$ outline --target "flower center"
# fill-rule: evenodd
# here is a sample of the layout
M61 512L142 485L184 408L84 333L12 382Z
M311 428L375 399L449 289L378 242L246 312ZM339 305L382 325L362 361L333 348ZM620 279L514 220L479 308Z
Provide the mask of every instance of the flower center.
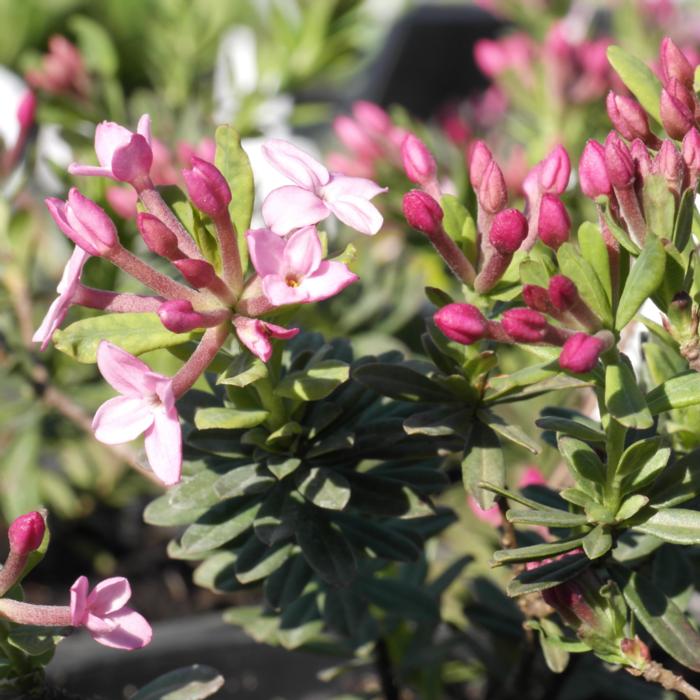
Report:
M286 277L286 285L292 288L295 288L299 286L299 282L297 278L291 275Z

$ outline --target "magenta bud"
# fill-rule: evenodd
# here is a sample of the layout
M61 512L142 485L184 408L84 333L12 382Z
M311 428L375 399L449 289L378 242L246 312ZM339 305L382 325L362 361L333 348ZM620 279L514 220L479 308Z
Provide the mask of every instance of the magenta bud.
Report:
M544 339L549 325L545 317L540 313L531 309L521 308L506 310L501 319L502 326L505 331L514 341L524 343L535 343L540 342Z
M685 175L685 165L681 153L670 140L665 139L662 144L653 162L652 171L662 175L667 182L670 189L674 191L678 191Z
M544 313L548 313L550 305L550 300L548 291L546 288L536 285L527 284L523 286L522 293L523 299L527 307L536 311Z
M694 115L693 112L683 101L672 95L666 89L662 89L660 101L660 114L663 127L670 137L677 140L681 140L695 125Z
M471 185L475 191L479 190L486 170L493 159L492 153L483 141L479 140L472 144L469 161L469 173Z
M549 282L548 291L550 300L554 307L560 311L567 311L573 307L579 299L579 296L577 288L573 281L563 275L558 274L552 277Z
M601 144L594 140L588 140L583 150L579 164L579 176L581 189L586 196L595 199L600 196L607 196L611 194L612 190L605 163L605 149Z
M141 134L132 134L128 143L116 149L112 154L111 165L112 174L118 180L132 184L137 189L141 189L148 180L153 159L153 152L151 146Z
M190 199L199 210L213 218L225 214L232 197L228 183L220 171L212 164L194 155L191 159L192 168L183 170L182 172Z
M516 252L527 236L528 228L528 223L526 217L519 211L515 209L504 209L494 216L489 233L489 241L498 252L503 255L510 255Z
M177 237L162 221L152 214L141 212L137 214L137 226L147 247L156 254L169 260L176 260L184 256L178 247Z
M626 139L630 141L638 138L645 142L655 138L650 130L646 113L639 103L632 97L617 95L611 90L607 96L606 101L607 113L615 129Z
M484 210L490 214L496 214L506 206L508 198L505 180L502 171L494 159L489 164L484 172L482 181L477 194L479 203Z
M633 184L635 176L635 170L634 163L628 148L615 132L610 132L606 140L604 148L606 170L611 184L616 188L624 189L629 187Z
M693 89L694 77L694 69L684 54L669 37L665 37L661 42L659 58L662 78L665 85L672 79L677 80L689 89Z
M480 311L473 305L461 303L450 303L439 310L434 314L433 318L436 325L446 337L459 343L467 345L472 344L487 336L488 330L488 323Z
M436 177L437 167L435 160L432 154L421 140L413 134L409 133L404 140L401 149L401 155L404 169L409 180L415 183L424 185L433 181Z
M429 236L434 235L440 231L442 227L443 212L440 206L436 200L425 192L418 190L411 190L403 196L403 212L406 219L410 226L423 233Z
M556 251L562 244L568 240L571 226L571 221L563 203L556 195L550 194L544 194L541 200L538 223L538 235L544 244Z
M212 265L208 261L193 259L183 258L172 262L177 268L189 284L198 289L206 288L213 282L216 277L216 273Z
M566 149L559 144L540 164L539 173L539 183L541 191L551 193L560 194L564 192L568 184L571 171L571 163Z
M642 140L637 138L630 145L630 153L634 162L637 176L642 179L648 175L652 170L652 161L646 145Z
M566 340L562 348L559 358L559 364L562 369L575 373L583 373L591 371L596 365L600 355L606 348L605 343L598 337L579 332L575 334Z
M700 133L697 128L692 128L683 138L681 151L683 159L688 169L691 173L696 174L700 171Z
M8 532L8 537L11 551L16 554L20 555L25 555L39 548L43 540L46 528L45 520L39 512L34 511L20 516L13 521L9 527Z
M22 98L19 104L16 115L20 126L21 131L26 132L33 124L35 117L37 102L36 96L32 91L28 90Z
M360 125L369 132L375 135L386 135L392 129L393 125L391 118L387 112L377 104L367 101L360 100L355 102L352 107L352 112L355 119Z
M181 299L176 299L163 302L158 309L157 313L164 327L169 330L176 333L183 333L212 325L208 321L207 317L195 311L189 301Z

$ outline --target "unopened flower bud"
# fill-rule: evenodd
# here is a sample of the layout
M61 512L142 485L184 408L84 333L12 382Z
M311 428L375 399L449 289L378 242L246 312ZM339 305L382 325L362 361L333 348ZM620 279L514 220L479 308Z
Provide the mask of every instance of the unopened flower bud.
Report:
M21 131L25 132L30 129L30 128L34 122L37 103L36 95L31 91L27 91L22 98L17 109L17 118Z
M219 324L228 312L223 309L219 312L203 313L196 312L188 300L180 299L176 299L163 302L157 312L163 326L174 333L185 333L200 328L212 327Z
M651 655L648 647L640 638L636 636L633 638L625 638L620 643L620 650L630 663L637 668L642 668L651 661Z
M333 130L338 138L348 150L362 158L373 159L379 155L380 151L377 145L364 129L360 127L356 121L345 115L340 115L333 120Z
M489 214L495 214L505 207L508 199L506 183L502 172L496 161L492 159L484 172L482 181L477 194L479 203L484 210Z
M417 230L430 236L439 232L442 228L443 211L437 201L427 193L420 190L411 190L403 196L403 213L409 225Z
M571 167L570 159L566 150L563 146L559 145L540 163L539 172L539 184L542 192L560 194L564 192L567 186L570 177Z
M694 115L687 105L677 98L671 95L666 89L662 89L660 101L660 114L663 127L670 137L677 140L681 140L695 125Z
M515 209L504 209L496 214L493 219L489 233L489 241L498 252L503 255L511 255L517 251L527 236L528 228L528 222L524 215L519 211Z
M137 215L137 226L147 247L156 254L169 260L178 260L184 256L178 247L177 237L162 221L152 214L142 212Z
M212 284L216 277L216 272L212 265L208 262L203 260L183 258L172 262L190 285L197 289L205 288Z
M385 135L392 129L393 125L390 115L380 106L372 102L360 100L353 103L352 112L355 119L361 126L369 132L375 135Z
M647 143L652 139L656 142L656 137L652 134L646 113L639 103L632 97L617 95L611 90L607 96L606 101L607 113L614 127L626 140L633 141L636 137Z
M634 163L627 147L615 132L611 132L606 139L604 148L605 158L605 164L610 183L616 188L624 189L629 187L634 183L635 173Z
M503 315L501 321L503 327L505 331L514 341L524 343L535 343L543 341L549 324L546 319L542 314L531 309L519 308L507 310Z
M523 286L522 293L524 302L529 308L542 313L549 313L551 303L547 289L537 285L527 284Z
M469 173L471 185L475 191L479 191L486 169L493 159L492 153L483 141L479 140L472 144L469 161Z
M437 166L434 157L425 145L418 137L411 133L409 133L402 144L401 151L403 166L407 176L412 182L423 185L432 182L436 178Z
M665 139L662 144L653 162L652 172L658 173L664 177L670 190L674 192L679 193L681 185L685 176L685 165L680 152L670 140Z
M700 172L700 133L697 128L692 128L683 139L681 151L683 159L690 173L697 177L698 172Z
M611 194L612 190L605 163L605 149L601 144L594 140L588 140L583 150L579 164L579 176L581 188L584 194L590 198L595 199L600 196L607 196Z
M459 343L467 345L472 344L485 337L488 332L488 323L480 311L473 305L461 303L452 303L443 307L434 314L433 318L436 325L446 337Z
M571 221L563 203L556 195L546 194L541 199L538 223L538 234L543 243L556 251L562 244L568 240L571 226Z
M662 78L665 85L672 79L675 79L688 88L692 90L694 79L694 69L684 54L669 37L665 37L662 41L660 48L660 63Z
M559 274L552 277L549 282L548 291L550 299L555 308L561 311L568 311L576 304L579 299L579 294L576 286L574 282L564 275Z
M641 179L647 176L652 170L652 161L645 143L640 139L634 139L630 145L630 150L636 170L636 175Z
M210 163L198 157L191 157L192 169L182 171L189 197L199 210L213 218L223 215L227 212L228 206L231 201L231 192L227 181L218 169Z
M46 529L45 520L39 512L34 511L20 516L13 521L9 527L8 532L8 537L11 551L16 554L22 556L38 549L42 543Z
M559 364L562 369L575 373L585 373L590 371L595 367L602 352L606 349L606 345L600 338L581 332L575 334L566 340L562 348L559 358Z

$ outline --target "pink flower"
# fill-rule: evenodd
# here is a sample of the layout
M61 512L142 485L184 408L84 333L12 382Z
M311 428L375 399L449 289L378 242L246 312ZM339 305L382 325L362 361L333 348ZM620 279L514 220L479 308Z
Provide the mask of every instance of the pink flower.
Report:
M94 417L92 426L96 439L107 444L117 444L129 441L144 433L146 455L155 474L165 485L172 485L180 480L182 459L181 432L172 386L172 379L154 372L143 362L122 349L107 341L101 341L97 351L97 365L104 378L121 396L110 399L99 407Z
M232 321L240 342L251 352L264 362L268 361L272 353L272 345L269 338L289 339L299 334L300 328L289 329L257 319L237 315Z
M319 301L333 296L359 278L342 263L333 261L322 260L322 247L314 226L305 226L284 239L267 229L249 230L247 237L251 259L256 270L262 279L262 287L265 295L273 306Z
M8 537L10 545L10 549L16 554L22 556L36 550L41 546L44 536L46 528L44 517L38 511L34 511L17 517L11 524L8 529Z
M95 150L100 166L91 166L72 163L67 170L74 175L108 177L120 181L128 182L138 189L146 186L153 159L153 154L151 144L150 117L146 113L140 118L136 134L117 123L104 121L97 126L95 133Z
M262 207L262 214L267 226L276 234L285 234L295 229L317 223L332 214L349 226L367 235L375 235L382 226L383 218L377 209L369 200L385 190L369 179L330 173L325 167L305 152L292 144L282 140L272 139L263 144L263 152L273 167L295 183L272 191L265 200Z
M90 255L79 247L76 247L64 270L63 275L57 287L58 296L52 303L41 324L32 337L33 342L40 342L42 351L46 349L54 333L64 320L72 303L74 296L80 285L80 279L83 268Z
M47 198L45 202L53 219L65 235L86 252L95 256L105 255L119 242L115 225L103 209L94 202L83 195L75 188L71 188L66 202L56 198Z
M85 627L94 639L99 643L109 647L126 650L132 650L144 647L151 642L152 628L144 617L126 605L131 596L131 590L128 580L122 577L109 578L97 584L88 595L88 579L84 576L80 576L71 587L71 624L76 627Z

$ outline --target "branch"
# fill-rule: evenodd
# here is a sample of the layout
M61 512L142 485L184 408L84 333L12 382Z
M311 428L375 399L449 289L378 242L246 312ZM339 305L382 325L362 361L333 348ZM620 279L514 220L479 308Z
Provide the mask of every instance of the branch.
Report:
M626 671L634 676L642 676L647 682L659 684L667 690L676 692L690 700L700 700L700 691L691 685L680 676L665 668L659 663L655 661L649 661L642 670L630 667L626 667Z

